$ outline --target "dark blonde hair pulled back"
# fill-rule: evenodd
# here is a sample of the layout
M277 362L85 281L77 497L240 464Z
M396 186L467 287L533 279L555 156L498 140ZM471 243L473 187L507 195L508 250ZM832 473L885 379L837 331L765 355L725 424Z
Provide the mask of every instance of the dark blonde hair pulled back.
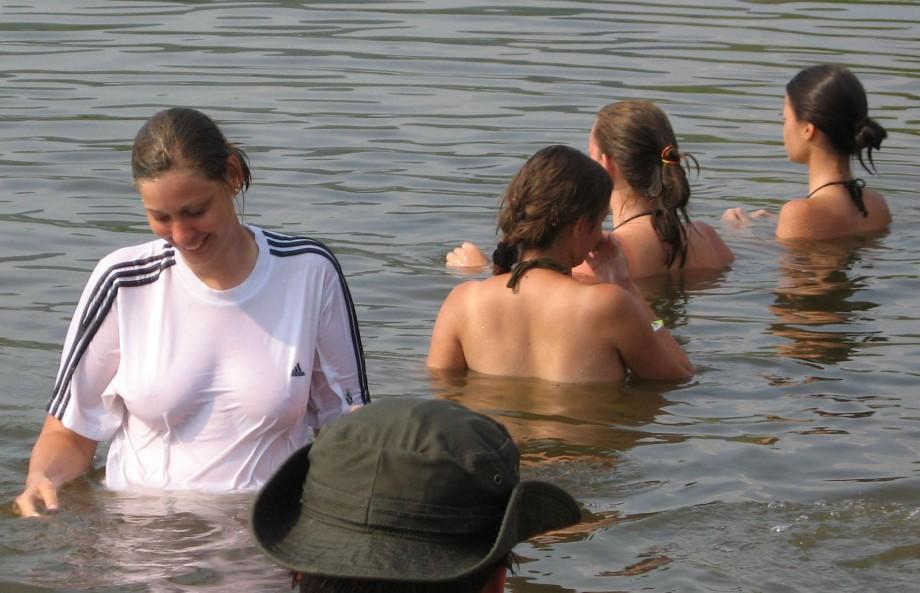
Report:
M242 171L241 190L246 191L252 181L247 154L237 146L228 142L214 121L199 111L189 108L175 107L155 113L141 128L134 139L132 151L132 175L135 180L152 179L173 169L188 168L198 171L208 179L230 183L227 162L230 155L238 156Z
M612 158L630 186L640 195L649 200L653 226L658 237L666 246L665 264L669 267L677 260L683 268L686 258L690 220L686 210L690 196L690 187L682 161L691 161L698 166L693 155L681 153L674 133L666 114L650 101L628 100L610 104L599 110L593 129L594 138L600 151Z

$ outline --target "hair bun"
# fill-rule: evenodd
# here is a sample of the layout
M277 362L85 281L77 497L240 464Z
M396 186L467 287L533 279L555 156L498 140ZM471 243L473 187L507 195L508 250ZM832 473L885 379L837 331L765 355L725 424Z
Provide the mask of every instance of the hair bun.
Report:
M492 261L495 268L503 272L511 269L517 259L517 250L509 245L504 241L500 241L493 252L492 257Z
M872 118L866 117L859 121L855 127L854 139L857 148L861 149L869 147L875 149L880 149L881 143L887 136L887 131Z

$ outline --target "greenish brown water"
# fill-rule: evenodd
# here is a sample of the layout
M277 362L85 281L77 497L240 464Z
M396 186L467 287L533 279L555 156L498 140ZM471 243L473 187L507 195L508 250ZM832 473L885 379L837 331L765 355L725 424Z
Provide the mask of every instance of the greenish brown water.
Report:
M115 494L100 487L100 470L63 491L64 510L40 521L13 519L7 504L18 493L51 386L66 325L90 269L106 251L150 237L128 172L130 140L144 119L166 105L191 105L205 110L250 152L256 179L246 203L248 220L263 227L313 235L339 253L357 305L374 397L447 397L486 411L506 422L524 449L526 476L559 482L585 506L587 524L518 547L524 560L508 586L514 592L592 591L715 592L910 591L920 576L920 440L918 284L917 131L920 120L920 19L915 2L794 2L718 0L703 5L680 2L253 2L40 1L0 2L0 503L0 593L91 591L287 591L285 575L257 554L246 531L249 496ZM652 98L669 113L682 145L700 160L690 214L719 228L739 259L732 269L714 277L660 280L644 287L651 301L672 326L700 371L693 381L680 386L568 387L471 375L451 385L434 382L423 368L428 338L440 301L461 278L442 269L443 254L461 239L491 243L498 195L524 158L547 143L584 147L595 110L606 103L628 98ZM896 219L890 233L876 238L797 250L776 244L767 223L736 231L720 227L717 216L729 205L775 208L806 190L806 172L784 159L780 119L784 83L801 67L824 61L848 63L869 90L871 111L891 134L875 157L880 174L869 183L886 195Z

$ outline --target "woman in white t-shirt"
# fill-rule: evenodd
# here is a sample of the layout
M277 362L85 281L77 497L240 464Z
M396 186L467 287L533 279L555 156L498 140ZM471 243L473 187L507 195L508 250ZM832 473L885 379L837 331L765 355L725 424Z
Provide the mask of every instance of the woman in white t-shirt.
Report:
M174 108L158 112L140 129L133 146L132 173L156 241L117 250L103 258L90 276L70 325L45 423L33 449L24 490L14 503L26 517L58 506L58 488L89 470L99 441L111 441L106 462L106 484L109 488L224 491L257 489L293 451L308 443L316 429L351 408L370 401L355 310L341 269L334 255L318 241L270 232L240 222L233 201L250 187L251 176L246 153L226 140L214 121L194 109Z

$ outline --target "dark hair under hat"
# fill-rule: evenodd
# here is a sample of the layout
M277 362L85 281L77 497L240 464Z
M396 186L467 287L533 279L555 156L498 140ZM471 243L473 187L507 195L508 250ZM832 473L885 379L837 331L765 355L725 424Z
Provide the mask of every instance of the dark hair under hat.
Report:
M368 405L333 422L322 430L316 441L294 453L259 492L252 511L252 529L257 543L269 557L292 571L334 577L419 582L440 582L464 577L505 557L516 544L535 535L577 523L581 517L577 503L565 491L547 482L519 481L519 451L502 424L458 404L442 400L393 398Z

